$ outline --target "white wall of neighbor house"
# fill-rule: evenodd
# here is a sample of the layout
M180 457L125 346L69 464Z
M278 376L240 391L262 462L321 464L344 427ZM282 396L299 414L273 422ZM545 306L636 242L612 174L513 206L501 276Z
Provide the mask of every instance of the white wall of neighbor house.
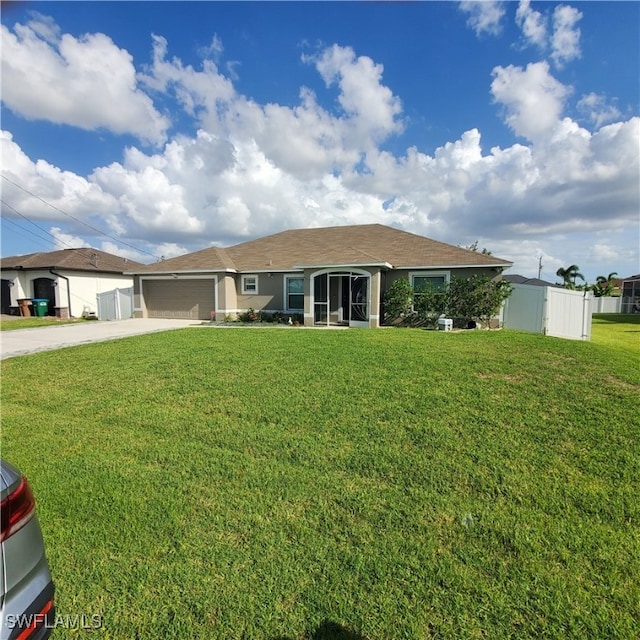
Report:
M70 314L74 317L81 317L86 306L88 312L97 313L97 295L115 289L123 289L133 286L133 277L119 274L108 275L86 274L78 274L70 275L60 272L69 278L71 306ZM66 289L67 283L63 278L57 278L58 285L56 289L56 307L67 307Z
M127 288L133 286L133 277L115 274L72 272L53 270L61 276L53 275L49 270L31 270L27 271L9 270L2 273L2 278L10 280L13 284L10 288L11 306L18 306L17 299L34 298L34 290L33 281L40 278L46 278L53 281L55 294L54 307L68 309L70 300L71 307L68 311L71 316L80 317L86 308L94 314L97 310L97 295L114 289Z

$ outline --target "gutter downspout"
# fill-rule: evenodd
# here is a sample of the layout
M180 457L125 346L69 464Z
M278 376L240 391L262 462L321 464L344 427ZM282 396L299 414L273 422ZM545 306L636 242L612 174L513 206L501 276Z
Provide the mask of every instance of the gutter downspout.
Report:
M53 266L49 270L50 273L55 276L61 278L65 280L67 284L67 295L68 309L69 317L72 318L71 307L70 287L70 283L69 278L53 271Z

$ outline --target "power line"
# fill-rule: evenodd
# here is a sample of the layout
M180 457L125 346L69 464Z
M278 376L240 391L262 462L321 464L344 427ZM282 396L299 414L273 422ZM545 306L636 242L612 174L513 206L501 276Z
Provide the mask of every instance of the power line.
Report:
M78 249L78 248L60 238L53 235L22 214L20 212L0 198L0 202L10 209L16 214L21 217L41 231L42 231L54 240L55 244L63 244L72 249ZM1 219L5 222L9 222L13 224L22 231L29 231L19 226L18 224L8 218L4 217ZM103 264L119 269L121 265L103 259ZM92 249L89 247L79 247L82 249Z
M2 216L1 221L3 228L8 224L14 227L11 231L12 234L18 235L32 242L37 242L38 246L45 242L47 249L50 248L51 240L29 229L27 229L13 219L6 216Z
M21 213L12 206L2 199L0 199L0 202L12 211L17 215L22 218L53 239L54 242L60 242L70 247L73 246L57 238L45 229L37 224ZM5 221L12 222L8 217ZM17 227L20 226L15 223Z
M136 251L150 256L159 259L157 255L125 242L118 238L109 234L98 228L93 226L55 206L12 180L3 174L2 178L13 185L20 189L24 192L40 201L51 208L96 232Z

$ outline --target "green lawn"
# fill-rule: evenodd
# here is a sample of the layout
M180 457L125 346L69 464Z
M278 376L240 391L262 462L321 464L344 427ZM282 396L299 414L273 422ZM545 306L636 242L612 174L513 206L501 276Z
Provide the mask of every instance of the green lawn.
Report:
M358 640L501 638L637 638L640 630L640 418L639 315L618 323L596 318L591 342L568 341L509 331L444 333L405 329L329 331L191 328L9 359L2 366L2 455L24 469L33 484L57 589L57 611L64 615L103 615L102 639L177 638L293 640L331 638ZM69 637L62 629L53 638Z
M56 326L63 324L71 324L88 322L84 319L62 319L49 316L39 317L14 317L3 319L0 323L0 331L6 331L30 328L38 328Z

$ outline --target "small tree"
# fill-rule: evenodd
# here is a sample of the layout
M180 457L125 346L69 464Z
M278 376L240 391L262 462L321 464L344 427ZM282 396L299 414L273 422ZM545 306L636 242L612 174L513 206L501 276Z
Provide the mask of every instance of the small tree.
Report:
M419 289L414 291L414 311L420 324L436 328L438 319L441 315L445 314L448 305L449 293L447 287L436 287L430 283Z
M385 293L383 298L385 317L385 322L389 324L402 320L409 316L412 312L414 299L414 292L408 279L400 278L393 282L389 288Z
M508 281L502 280L494 280L486 276L475 275L468 279L454 278L450 282L448 294L447 314L453 318L481 321L484 325L489 326L491 321L499 312L502 305L512 292L512 287Z
M506 299L511 295L513 288L509 282L505 280L493 280L486 276L473 276L472 281L474 289L474 318L478 319L489 328L491 319L497 315Z

